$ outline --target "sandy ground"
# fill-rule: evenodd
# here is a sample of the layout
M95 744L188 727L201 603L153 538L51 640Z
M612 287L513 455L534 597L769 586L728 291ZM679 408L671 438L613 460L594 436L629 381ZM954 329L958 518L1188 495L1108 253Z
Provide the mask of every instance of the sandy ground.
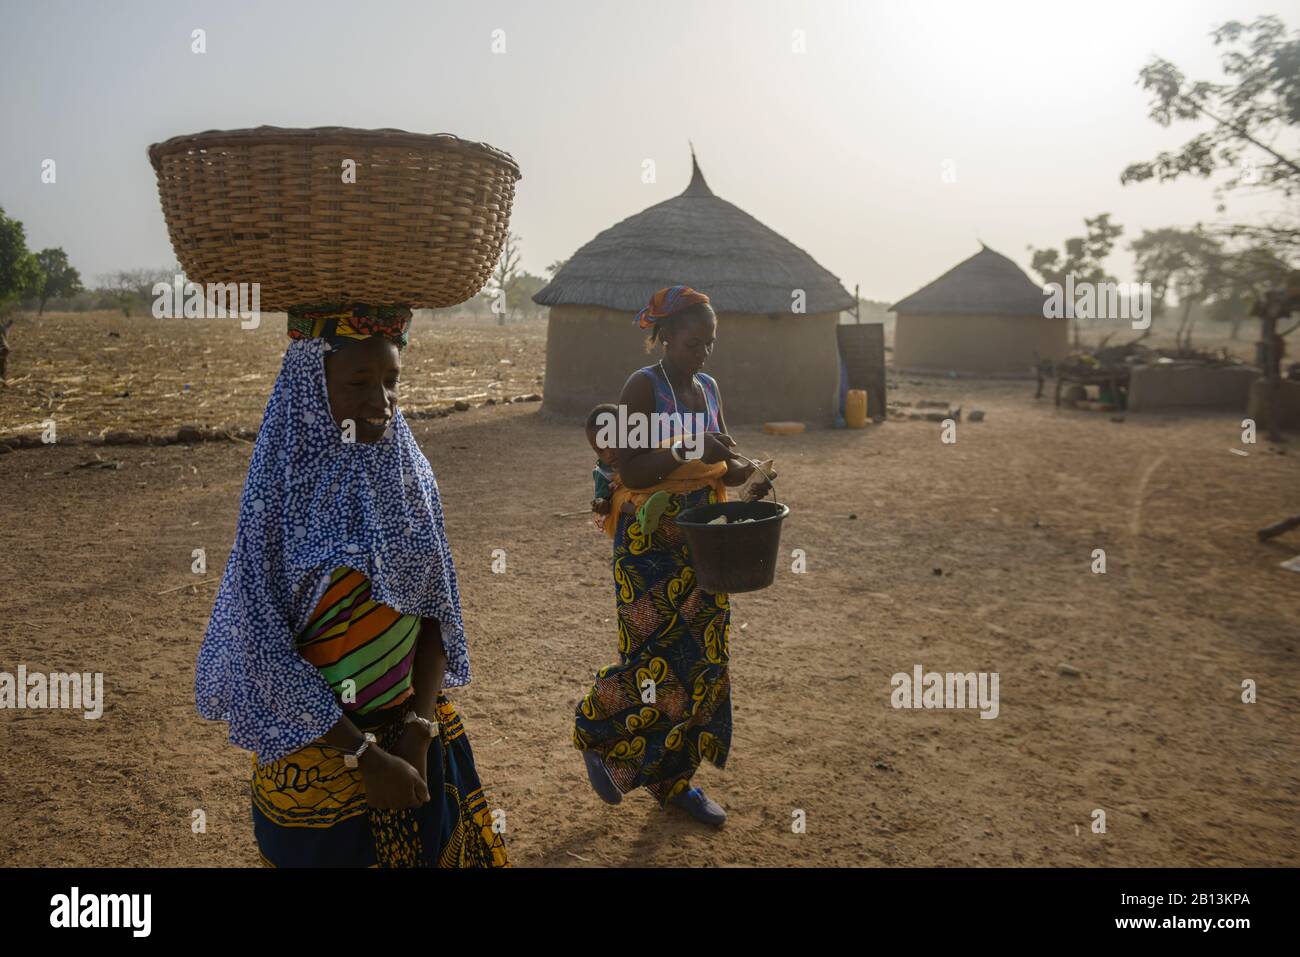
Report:
M20 317L10 334L8 382L0 388L0 441L17 434L39 435L43 423L53 418L59 439L86 440L112 431L173 432L180 424L222 429L257 426L279 367L285 341L286 315L266 313L254 328L243 329L239 320L200 320L124 318L119 311ZM545 322L531 321L500 329L492 317L435 322L428 311L417 311L404 357L403 407L419 412L446 407L459 397L475 403L541 391L545 346Z
M906 380L898 399L939 398L987 410L987 422L960 424L955 445L942 444L938 423L897 421L859 431L817 431L791 438L737 430L742 450L777 457L781 496L792 508L782 547L807 551L805 575L782 568L772 589L734 597L732 648L736 727L729 769L704 768L698 779L730 812L726 827L714 833L635 794L611 809L591 794L570 736L572 710L595 669L616 658L608 543L583 516L555 517L587 505L591 455L578 428L543 418L536 404L486 407L413 426L439 478L461 579L475 680L453 696L464 714L492 805L505 810L510 851L516 865L1300 865L1300 662L1300 577L1277 566L1300 549L1300 533L1261 546L1253 530L1300 509L1300 447L1283 456L1241 442L1233 415L1126 416L1056 410L1024 384ZM57 446L0 455L0 483L9 498L0 553L0 669L103 671L107 704L98 722L67 711L0 711L0 863L27 865L248 865L254 862L247 790L249 756L225 743L224 726L199 720L191 703L194 659L232 534L250 445L207 443L191 448ZM924 669L1000 673L1000 713L893 710L890 675ZM498 340L475 366L517 347L538 354L536 332L483 328L484 341ZM249 360L263 402L275 349ZM188 383L199 379L194 351L167 360ZM191 574L191 549L207 549L208 575ZM1090 572L1092 549L1106 549L1107 574ZM1241 703L1241 682L1258 682L1259 703ZM507 573L490 572L494 548L507 549ZM98 453L121 469L75 468ZM1106 834L1090 830L1094 808L1106 811ZM207 833L191 833L193 810L205 811ZM795 810L806 812L806 833L791 831ZM88 414L86 432L106 424Z

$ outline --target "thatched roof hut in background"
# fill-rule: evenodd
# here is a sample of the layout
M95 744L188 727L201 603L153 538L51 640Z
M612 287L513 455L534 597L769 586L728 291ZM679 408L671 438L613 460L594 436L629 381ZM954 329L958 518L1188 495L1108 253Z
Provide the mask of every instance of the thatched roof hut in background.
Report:
M575 253L533 300L550 307L543 408L562 416L583 416L598 402L615 402L629 374L652 361L643 348L645 334L632 319L656 290L682 282L708 294L719 317L718 341L706 370L719 380L729 424L783 419L822 425L831 423L838 404L839 366L835 330L840 311L855 304L838 279L816 263L811 256L734 205L713 194L693 158L693 174L686 191L607 228ZM797 289L803 291L803 313L793 312Z
M893 366L899 371L1008 376L1031 375L1036 355L1040 358L1063 359L1068 353L1068 320L1044 318L1044 292L1011 259L981 244L982 250L890 308L896 315Z

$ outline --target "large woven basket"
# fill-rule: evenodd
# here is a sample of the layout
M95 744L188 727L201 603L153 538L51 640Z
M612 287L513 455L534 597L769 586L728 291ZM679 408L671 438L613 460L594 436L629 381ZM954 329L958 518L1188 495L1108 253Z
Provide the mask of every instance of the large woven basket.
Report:
M298 305L336 303L402 304L414 308L448 307L476 295L495 267L507 232L519 167L508 153L447 134L424 135L389 129L365 130L336 127L289 129L262 126L254 129L207 132L173 138L149 147L172 245L188 279L197 283L260 283L260 309L276 311ZM355 165L355 182L345 182L345 164L350 159Z

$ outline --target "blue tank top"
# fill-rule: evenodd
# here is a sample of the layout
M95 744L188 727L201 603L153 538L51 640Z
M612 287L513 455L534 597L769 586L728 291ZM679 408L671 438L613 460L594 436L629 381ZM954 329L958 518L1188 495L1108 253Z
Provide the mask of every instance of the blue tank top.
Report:
M676 406L680 416L673 420L676 428L680 431L692 432L694 420L689 410L682 410L680 399L675 402L672 386L657 364L637 370L641 374L649 376L654 386L655 404L655 412L673 415ZM702 387L706 402L705 431L720 432L719 402L716 381L709 375L700 371L694 377Z

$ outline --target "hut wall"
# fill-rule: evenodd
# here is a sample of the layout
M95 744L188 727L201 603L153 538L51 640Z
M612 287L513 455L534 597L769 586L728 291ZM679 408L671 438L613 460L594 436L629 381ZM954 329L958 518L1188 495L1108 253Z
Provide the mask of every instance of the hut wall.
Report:
M798 420L812 426L831 425L838 400L839 362L835 330L838 312L796 317L725 313L719 315L718 340L705 370L719 381L728 425L759 423L774 420ZM584 417L597 403L617 401L627 377L639 368L657 362L660 354L644 352L645 331L635 327L632 314L593 306L563 305L550 308L543 405L547 412L566 417Z
M1069 322L1065 319L1048 319L1036 316L1027 317L945 314L902 314L896 318L893 364L896 369L945 373L949 371L971 374L1032 377L1036 349L1040 358L1062 359L1069 353Z

